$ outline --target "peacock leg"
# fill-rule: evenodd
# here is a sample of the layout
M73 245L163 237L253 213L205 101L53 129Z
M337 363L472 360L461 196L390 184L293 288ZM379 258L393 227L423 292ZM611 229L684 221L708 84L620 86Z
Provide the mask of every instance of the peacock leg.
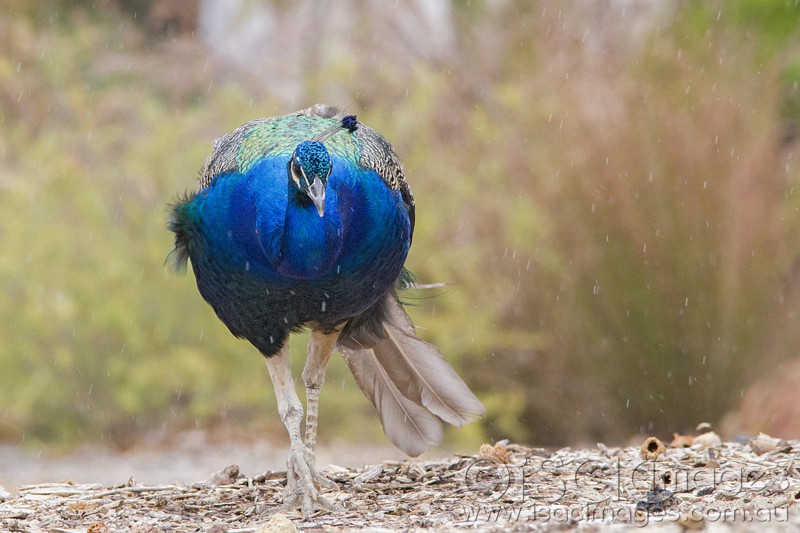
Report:
M289 360L288 341L275 356L266 358L266 364L275 390L279 414L289 434L290 448L287 463L287 484L284 496L284 507L288 509L300 507L305 520L309 520L316 506L332 510L335 506L323 498L315 486L313 464L309 464L309 456L301 436L300 426L303 413L302 406L295 391Z
M308 458L314 480L321 486L332 488L339 488L336 484L316 471L315 465L316 459L315 455L318 421L318 406L320 390L324 382L326 367L331 354L339 335L338 331L327 333L312 329L305 366L302 375L306 390L306 410L305 444L309 455Z

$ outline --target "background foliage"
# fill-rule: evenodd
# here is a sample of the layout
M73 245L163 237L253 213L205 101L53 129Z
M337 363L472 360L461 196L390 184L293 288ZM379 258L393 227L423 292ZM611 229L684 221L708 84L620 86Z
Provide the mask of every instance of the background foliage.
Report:
M193 182L212 139L254 117L279 114L320 101L340 104L386 135L398 150L417 197L417 231L409 265L421 281L450 283L440 296L408 294L415 320L458 367L488 406L486 421L452 433L455 445L501 437L547 445L594 439L621 441L638 432L669 434L726 414L753 380L782 361L797 357L798 329L798 158L800 6L783 0L672 2L651 14L615 9L608 2L444 2L452 15L455 43L449 54L403 62L374 47L367 37L351 44L357 51L309 68L291 94L296 106L262 80L217 59L195 30L158 22L152 11L164 2L50 2L1 0L0 47L0 438L12 441L130 443L153 431L228 425L260 432L279 430L270 384L255 349L231 337L198 295L191 276L179 278L163 265L172 242L165 228L165 205ZM382 440L372 409L337 358L323 392L321 438ZM298 370L305 346L294 343Z

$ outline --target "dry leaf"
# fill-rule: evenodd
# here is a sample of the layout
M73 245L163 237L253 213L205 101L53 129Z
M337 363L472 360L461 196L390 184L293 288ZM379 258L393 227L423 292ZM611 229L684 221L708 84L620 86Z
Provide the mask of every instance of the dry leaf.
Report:
M479 451L479 456L482 458L505 464L509 462L509 452L507 447L502 444L490 445L492 444L482 444Z
M672 448L687 448L691 446L694 440L694 436L688 435L681 435L677 433L673 433L673 439L669 446Z

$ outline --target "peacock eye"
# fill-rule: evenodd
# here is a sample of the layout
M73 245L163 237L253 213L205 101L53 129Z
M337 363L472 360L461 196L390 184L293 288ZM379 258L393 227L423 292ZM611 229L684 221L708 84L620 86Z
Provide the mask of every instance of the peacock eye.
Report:
M298 160L296 156L293 156L290 163L290 169L292 177L297 184L300 185L302 176L303 176L303 172Z

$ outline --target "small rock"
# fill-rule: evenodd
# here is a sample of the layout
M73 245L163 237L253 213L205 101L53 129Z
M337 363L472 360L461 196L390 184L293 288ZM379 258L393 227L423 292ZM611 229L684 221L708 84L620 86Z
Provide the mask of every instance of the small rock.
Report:
M329 464L324 467L321 471L332 475L341 474L348 474L352 471L350 469L337 465Z
M700 514L695 515L695 513L682 513L677 522L683 531L696 531L703 530L706 526L704 517Z
M297 533L297 529L293 522L284 514L278 513L273 516L270 520L263 524L258 528L256 533Z
M212 486L229 485L234 484L240 476L240 471L238 465L230 465L219 471L214 473L205 483Z
M785 448L788 444L787 442L781 439L772 437L763 433L759 433L758 437L749 441L749 445L753 452L759 455L781 448Z
M705 448L719 447L722 443L721 438L713 431L709 431L695 437L692 441L693 445L698 445Z
M136 524L131 527L128 530L129 533L162 533L157 526L152 524ZM110 529L106 528L104 529L97 530L97 533L110 533ZM86 533L94 533L93 531L89 531ZM101 522L101 525L105 526Z
M648 513L659 513L664 512L665 508L671 507L677 503L672 491L666 489L654 488L649 490L645 500L637 502L635 509L647 512Z
M705 487L698 489L695 493L696 496L705 496L711 494L715 491L715 487L713 486L707 486L709 487Z
M700 422L695 429L695 430L698 434L702 434L711 431L712 427L710 423L706 422Z
M0 502L6 501L12 499L12 494L5 489L1 484L0 487Z

